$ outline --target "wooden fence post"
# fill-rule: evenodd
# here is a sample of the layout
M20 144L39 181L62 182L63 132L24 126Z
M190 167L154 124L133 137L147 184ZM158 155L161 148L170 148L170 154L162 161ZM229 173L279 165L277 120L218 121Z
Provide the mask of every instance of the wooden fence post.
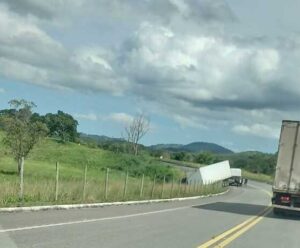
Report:
M172 198L173 191L174 185L174 175L172 178L172 183L171 187L170 198Z
M140 194L140 198L142 198L143 194L144 180L144 175L143 173L141 181Z
M21 163L20 166L20 188L19 197L20 201L22 201L23 203L24 197L24 157L22 157L20 163Z
M151 194L151 200L153 197L155 186L156 180L156 176L155 174L153 181L152 189Z
M181 187L182 179L179 179L179 183L178 194L179 198L180 197L181 191Z
M187 173L185 173L185 184L184 191L184 195L186 195L187 191L188 184L187 183Z
M82 199L84 203L85 200L86 193L86 189L87 175L87 164L85 165L84 176L84 181L83 188L83 192Z
M187 194L190 194L191 192L191 188L192 184L187 182L186 181L187 185Z
M126 173L124 187L123 196L123 200L125 200L127 191L128 176L128 170Z
M109 168L106 169L105 185L105 200L109 199L108 198L108 191L109 177Z
M163 198L164 193L165 181L165 177L164 175L163 181L161 194L161 198Z
M55 191L55 201L59 200L58 199L59 183L59 162L56 162L56 176Z

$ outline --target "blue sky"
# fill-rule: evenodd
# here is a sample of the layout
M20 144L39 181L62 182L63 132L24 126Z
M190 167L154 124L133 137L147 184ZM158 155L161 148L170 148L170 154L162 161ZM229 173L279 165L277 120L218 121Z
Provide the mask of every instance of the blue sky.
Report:
M137 113L144 113L151 119L151 130L141 142L147 145L161 143L179 143L184 144L195 141L205 141L217 143L235 151L256 150L268 152L276 152L281 119L299 119L300 89L299 85L300 37L300 28L297 11L300 7L297 1L246 1L170 0L161 1L113 0L51 0L47 1L31 0L0 0L0 109L8 107L7 102L15 97L34 101L38 106L36 111L42 114L62 110L75 116L79 123L79 131L87 133L121 137L123 130Z

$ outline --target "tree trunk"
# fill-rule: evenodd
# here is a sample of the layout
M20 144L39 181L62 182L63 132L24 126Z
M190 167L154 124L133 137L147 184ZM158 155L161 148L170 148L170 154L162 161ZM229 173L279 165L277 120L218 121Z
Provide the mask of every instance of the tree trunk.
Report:
M138 154L138 144L135 144L134 147L134 155L137 156Z
M17 165L18 174L20 177L21 170L22 160L20 157L18 160L18 167Z

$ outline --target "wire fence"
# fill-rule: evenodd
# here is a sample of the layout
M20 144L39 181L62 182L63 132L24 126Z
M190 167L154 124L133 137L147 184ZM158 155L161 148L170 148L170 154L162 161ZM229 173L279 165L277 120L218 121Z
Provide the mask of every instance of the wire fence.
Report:
M121 171L108 168L91 168L87 165L83 166L81 173L74 176L70 174L63 164L57 162L53 167L53 172L45 177L43 177L39 174L24 174L24 178L17 176L9 178L0 182L1 191L0 192L0 206L19 206L34 205L57 204L88 203L121 201L171 198L204 195L221 192L225 190L224 186L221 181L207 185L203 185L198 182L188 184L185 177L168 177L160 175L149 176L142 174L138 176L130 174L130 171Z

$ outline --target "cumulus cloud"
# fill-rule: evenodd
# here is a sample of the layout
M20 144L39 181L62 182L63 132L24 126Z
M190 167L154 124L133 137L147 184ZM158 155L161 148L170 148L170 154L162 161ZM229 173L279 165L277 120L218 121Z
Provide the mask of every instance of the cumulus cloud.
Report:
M108 14L120 18L151 18L159 18L164 21L168 21L177 16L181 16L185 19L192 19L192 20L205 22L210 21L232 21L237 19L227 4L222 0L208 1L210 0L200 0L196 1L190 0L167 0L163 1L159 0L150 1L130 0L90 0L86 1L82 0L50 0L46 1L32 0L24 0L20 1L16 0L0 0L2 2L8 5L10 9L22 15L32 15L42 19L48 19L52 20L58 17L75 14L80 15L81 9L86 13L102 16Z
M78 119L93 121L99 120L98 119L98 118L96 114L92 113L87 114L83 114L75 113L73 116Z
M192 0L141 1L125 0L64 0L39 1L35 0L0 0L0 51L0 76L10 79L47 87L84 91L101 92L117 95L125 94L140 99L150 111L159 112L171 118L182 127L205 128L214 125L223 125L235 133L242 134L275 137L276 123L287 116L296 118L299 114L298 107L300 103L299 71L300 51L300 35L270 38L249 36L237 37L223 31L224 23L234 23L239 22L226 1ZM83 20L90 25L98 25L102 37L92 37L88 44L69 46L56 38L62 30L54 30L45 25L44 21L55 22L70 19L70 23ZM98 116L90 114L78 114L78 118L84 119L113 121L119 123L128 123L133 117L125 113L113 113L107 116ZM110 32L104 33L101 28L106 24ZM103 37L107 39L105 45L101 43Z
M152 98L156 96L160 98L162 93L175 98L184 100L196 105L204 105L211 108L216 107L226 107L226 105L230 107L236 103L236 107L247 108L247 103L255 100L258 102L264 101L266 105L270 99L261 98L265 91L276 91L278 83L272 80L277 71L280 64L280 53L275 49L270 49L247 47L242 47L219 38L206 36L180 35L165 27L152 25L148 23L144 23L136 33L127 46L123 59L127 62L124 65L124 70L130 77L134 79L139 86L136 88L139 93L146 92L146 97ZM269 89L263 88L261 84L271 84Z
M36 17L43 20L51 20L55 23L55 18L63 15L66 17L74 12L79 12L84 5L85 0L50 0L46 1L34 0L21 0L23 1L15 0L0 0L0 2L4 3L8 6L10 10L24 16L31 16Z
M134 117L126 113L112 113L107 116L103 117L104 120L108 121L112 121L117 123L126 125L132 122L134 118Z
M271 138L278 139L280 130L277 128L273 128L269 126L263 124L259 124L257 123L249 126L245 125L240 125L234 126L232 130L236 133L244 135L259 136L257 137Z
M48 87L59 88L77 89L89 91L109 92L115 94L121 94L128 86L126 80L119 77L113 70L107 57L108 53L103 52L99 46L97 49L85 48L80 48L74 52L69 50L62 44L51 37L28 18L16 15L8 11L6 7L0 5L0 75L12 79Z
M138 85L134 89L136 93L150 100L159 100L169 98L164 102L170 102L170 98L177 102L181 100L191 107L200 108L207 108L213 111L219 109L225 111L229 109L277 109L296 108L300 102L298 82L296 83L298 71L289 61L295 62L299 57L300 46L297 49L297 53L287 51L283 52L279 47L266 48L261 46L241 45L220 37L184 35L177 33L166 27L144 23L126 45L122 59L125 63L122 69ZM296 74L287 73L291 70ZM288 66L290 70L284 70Z
M131 89L134 93L150 103L159 103L163 106L160 110L173 119L182 126L196 127L218 125L216 122L229 126L236 125L246 119L250 122L246 125L249 129L235 128L236 133L263 133L264 127L256 124L259 113L261 123L274 126L278 129L280 120L292 115L296 120L298 115L291 112L297 112L297 107L300 103L300 89L297 80L300 76L296 61L300 59L300 45L294 44L292 49L286 49L289 40L275 40L268 48L264 42L257 44L234 42L236 40L218 36L183 34L162 25L154 25L147 22L142 24L128 42L126 42L120 53L121 66L119 70L135 83ZM275 131L266 131L265 136L276 137Z
M132 115L126 113L120 112L118 113L111 113L106 115L100 114L98 115L94 113L89 113L85 114L81 113L77 113L73 114L74 117L81 120L97 121L101 121L110 122L118 124L126 125L132 122L134 118Z

